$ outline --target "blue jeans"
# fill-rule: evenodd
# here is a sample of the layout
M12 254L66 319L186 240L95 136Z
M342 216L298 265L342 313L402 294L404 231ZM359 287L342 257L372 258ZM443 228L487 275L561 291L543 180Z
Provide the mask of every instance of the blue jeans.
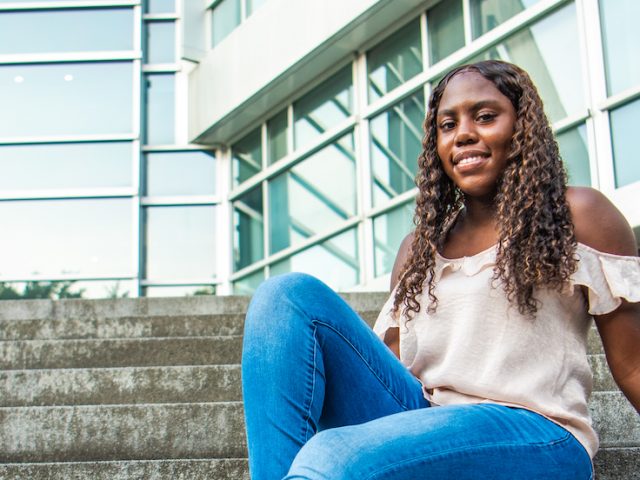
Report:
M386 480L443 479L566 479L587 480L592 478L591 461L585 450L569 432L534 412L492 404L458 405L431 407L423 397L420 383L343 300L319 280L304 274L289 274L269 279L258 288L249 307L245 327L242 366L242 378L251 480L296 479L382 479Z

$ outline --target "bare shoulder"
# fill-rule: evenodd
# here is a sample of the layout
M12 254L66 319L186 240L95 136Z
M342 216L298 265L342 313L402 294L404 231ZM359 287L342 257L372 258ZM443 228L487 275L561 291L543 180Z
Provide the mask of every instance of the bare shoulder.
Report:
M414 236L414 232L410 232L402 241L400 246L392 269L390 285L390 289L393 290L399 281L402 270L406 262L409 257L410 251Z
M605 195L594 189L586 187L569 187L567 191L567 199L570 209L577 241L600 251L620 255L634 256L638 254L634 235L628 223L622 214Z

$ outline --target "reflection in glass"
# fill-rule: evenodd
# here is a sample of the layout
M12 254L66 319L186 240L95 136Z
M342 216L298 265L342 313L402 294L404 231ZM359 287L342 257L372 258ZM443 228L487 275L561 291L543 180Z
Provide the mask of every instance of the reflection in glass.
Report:
M263 236L264 228L264 216L263 207L262 186L260 185L239 197L233 202L234 214L234 224L235 228L234 237L234 266L235 270L239 270L260 260L264 257L264 240Z
M238 184L243 182L262 170L262 153L261 130L262 129L258 128L232 146L233 172L234 184Z
M199 278L215 276L216 270L215 256L216 246L215 224L216 212L215 207L209 206L173 206L169 207L146 207L145 212L145 241L146 245L145 266L145 278L154 279L183 278Z
M271 253L275 253L335 226L356 214L355 158L353 140L353 135L349 134L311 156L273 179L269 183L270 241Z
M462 0L450 0L440 2L427 11L427 18L430 52L430 63L434 64L463 47L465 43Z
M132 134L133 76L132 62L103 62L99 63L76 63L0 66L0 138L96 134Z
M4 231L12 233L0 236L0 276L22 277L37 274L44 276L66 274L89 275L119 275L130 274L132 270L132 201L128 199L83 199L73 200L12 201L0 202L0 214Z
M147 93L146 102L146 118L145 143L154 145L171 144L175 142L175 128L174 124L175 114L175 101L174 96L175 84L174 75L170 74L155 74L146 76Z
M146 2L142 2L147 5L147 13L175 13L175 0L147 0Z
M373 222L374 234L375 262L375 276L377 277L391 272L395 258L401 243L404 238L413 228L412 222L415 205L412 201L410 204L405 204L375 218Z
M115 299L133 297L135 290L135 283L130 280L84 281L68 280L70 281L43 281L21 282L0 282L0 300L29 299L51 299L82 298L88 299L105 298Z
M252 295L260 284L264 281L264 271L261 269L240 279L233 282L233 293L236 295Z
M257 10L261 6L267 1L265 0L246 0L246 6L247 16L249 16Z
M151 64L173 63L176 61L175 46L175 24L172 20L171 22L164 21L162 22L146 22L146 41L145 62Z
M474 39L493 29L507 20L538 2L540 0L471 0L470 5L471 9L472 27L472 33Z
M0 54L21 54L67 52L112 51L133 50L133 8L120 8L118 9L74 9L3 12L0 16Z
M269 165L284 157L287 153L287 128L288 122L287 109L285 109L267 122L268 161Z
M188 151L184 152L156 152L146 154L146 195L164 195L168 196L175 195L212 195L216 193L216 165L215 158L211 152Z
M640 84L640 62L638 58L640 50L640 30L637 26L637 20L640 16L640 3L636 0L599 0L602 26L602 30L608 94L613 95L626 89Z
M311 274L323 281L335 290L344 290L359 283L359 265L356 229L351 229L337 236L302 251L282 261L276 263L271 266L270 275L273 276L289 272L301 272Z
M369 85L369 102L374 101L393 89L402 84L422 71L422 55L419 20L416 20L404 27L367 53L367 65Z
M562 133L557 136L558 143L562 159L567 169L569 184L577 186L591 186L591 180L589 158L587 147L587 136L586 127L584 124Z
M218 44L236 28L241 23L241 9L240 0L222 0L212 9L212 47L214 47Z
M570 3L528 28L524 29L508 38L503 42L474 58L471 62L486 59L499 59L515 63L528 72L535 84L544 102L545 112L552 123L568 116L582 114L586 109L580 57L575 3Z
M16 145L0 146L0 195L4 192L14 192L24 190L124 187L132 187L132 144L128 142L106 142L104 143L74 143L52 144Z
M425 104L423 91L420 90L410 97L393 106L378 116L372 119L370 123L371 137L371 155L373 182L373 198L374 206L378 206L404 192L415 187L414 181L417 170L417 159L422 149L422 123L425 116Z
M143 288L143 295L146 297L187 297L207 295L216 295L216 289L214 285L189 285L187 286L151 286Z
M640 125L640 100L636 100L610 112L616 187L621 187L635 182L640 181L640 161L638 161L637 144L637 126Z
M294 105L294 122L295 148L298 149L310 143L323 133L338 124L351 115L353 100L351 64L344 69L300 99Z

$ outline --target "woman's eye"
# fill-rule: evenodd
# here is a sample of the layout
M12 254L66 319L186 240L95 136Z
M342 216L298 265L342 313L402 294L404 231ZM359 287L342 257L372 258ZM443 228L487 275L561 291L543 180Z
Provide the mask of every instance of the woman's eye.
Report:
M486 122L490 121L495 118L496 115L492 113L483 113L479 115L478 115L477 119L481 122Z
M454 122L450 121L445 121L447 122L442 122L440 125L440 129L443 130L448 130L454 128L455 125Z

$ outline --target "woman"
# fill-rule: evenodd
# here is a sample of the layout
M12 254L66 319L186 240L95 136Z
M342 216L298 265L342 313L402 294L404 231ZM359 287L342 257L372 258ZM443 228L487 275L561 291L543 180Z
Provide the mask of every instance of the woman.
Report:
M632 232L623 217L604 196L588 188L566 188L566 176L540 98L527 73L505 62L487 61L457 68L447 74L434 90L430 100L419 167L415 230L402 243L391 276L392 293L372 331L331 290L310 276L295 274L272 278L258 289L248 312L243 351L243 385L251 473L253 479L511 479L592 479L591 459L598 448L586 405L592 381L585 350L591 316L595 319L614 378L636 410L640 410L640 264Z

